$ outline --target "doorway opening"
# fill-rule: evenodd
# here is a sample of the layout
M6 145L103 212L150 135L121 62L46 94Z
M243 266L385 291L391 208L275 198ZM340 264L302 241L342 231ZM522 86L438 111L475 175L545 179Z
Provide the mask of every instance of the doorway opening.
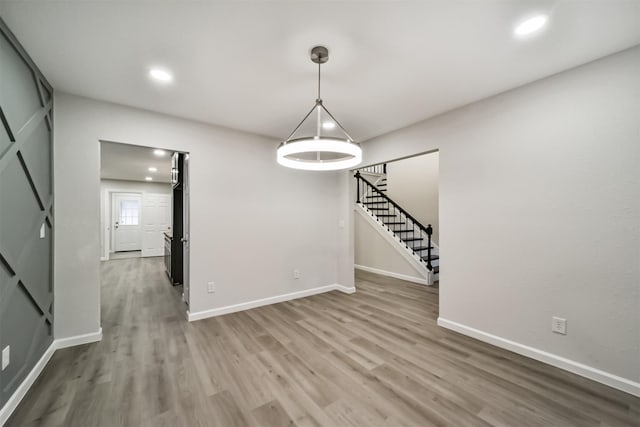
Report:
M125 280L137 282L139 287L165 287L172 290L164 293L177 295L180 302L188 308L189 294L189 154L184 152L100 140L101 175L100 192L101 254L103 277L103 295L105 290L105 284L109 285L109 292L123 293L113 299L120 300L125 299L131 290L116 284L124 279L118 275L138 271ZM157 290L149 289L150 293L158 294Z
M440 259L439 206L439 153L438 150L357 169L354 184L354 261L357 280L372 274L427 286L429 292L438 292L440 285Z

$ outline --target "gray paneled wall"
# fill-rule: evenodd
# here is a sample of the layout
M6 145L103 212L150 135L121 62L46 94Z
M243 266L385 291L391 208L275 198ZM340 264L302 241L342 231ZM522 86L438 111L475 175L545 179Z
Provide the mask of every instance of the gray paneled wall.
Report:
M52 132L52 89L4 23L0 18L0 351L10 346L10 363L0 374L0 408L4 405L53 341L53 266L52 259L53 237Z

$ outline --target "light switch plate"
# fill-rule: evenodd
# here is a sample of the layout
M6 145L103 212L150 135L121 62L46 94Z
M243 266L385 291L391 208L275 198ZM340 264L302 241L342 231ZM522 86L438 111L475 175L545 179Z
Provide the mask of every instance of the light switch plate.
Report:
M6 346L2 351L2 365L1 363L2 368L0 369L5 370L6 368L10 362L10 346Z
M43 223L40 229L40 238L43 239L45 238L46 232L45 223Z

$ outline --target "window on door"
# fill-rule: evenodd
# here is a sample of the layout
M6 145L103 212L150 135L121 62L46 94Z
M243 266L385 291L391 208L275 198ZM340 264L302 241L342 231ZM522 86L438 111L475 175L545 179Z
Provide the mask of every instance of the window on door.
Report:
M140 204L140 200L122 200L120 204L120 212L119 225L139 225Z

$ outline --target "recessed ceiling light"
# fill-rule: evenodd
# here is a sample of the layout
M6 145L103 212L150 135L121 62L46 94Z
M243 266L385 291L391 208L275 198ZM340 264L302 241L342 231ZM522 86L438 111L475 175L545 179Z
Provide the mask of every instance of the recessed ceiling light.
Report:
M323 122L322 127L327 130L334 129L335 127L335 123L326 121L328 122Z
M537 15L522 22L517 25L514 30L514 34L517 36L523 36L531 34L541 29L547 24L548 18L546 15Z
M148 171L153 172L157 172L157 168L155 167L150 167L149 166Z
M172 74L165 70L157 68L152 68L149 72L150 77L157 81L165 83L172 82L173 78Z
M145 180L147 181L151 181L154 179L151 177L147 177L149 176L145 177Z
M157 156L161 156L160 157L165 155L167 153L163 150L159 149L155 149L153 153Z

